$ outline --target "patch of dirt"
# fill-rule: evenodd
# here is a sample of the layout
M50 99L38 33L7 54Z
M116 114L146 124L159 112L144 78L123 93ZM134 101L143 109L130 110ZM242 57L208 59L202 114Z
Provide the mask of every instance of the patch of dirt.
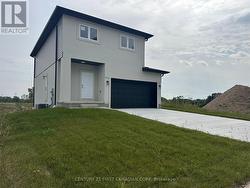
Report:
M245 187L246 188L250 188L250 183L249 181Z
M239 85L235 85L235 86L225 92L203 107L204 108L208 110L219 111L231 112L235 112L247 114L250 114L250 87Z

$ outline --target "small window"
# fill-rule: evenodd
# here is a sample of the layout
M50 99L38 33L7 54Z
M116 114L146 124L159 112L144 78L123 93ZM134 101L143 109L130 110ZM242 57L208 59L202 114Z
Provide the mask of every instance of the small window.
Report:
M135 47L134 43L134 39L130 38L129 38L128 42L129 40L128 44L129 42L128 48L130 49L134 49Z
M88 38L88 32L89 34L88 30L88 27L86 26L81 26L80 29L80 37L84 38Z
M97 41L97 29L93 28L90 28L90 39L93 40Z
M135 48L135 42L134 38L131 38L127 36L121 36L120 41L121 39L120 43L120 47L123 48L131 50L134 50Z
M123 36L121 36L121 47L126 48L127 48L127 37Z
M94 41L98 41L98 36L97 29L95 28L83 25L80 25L80 38L88 39Z

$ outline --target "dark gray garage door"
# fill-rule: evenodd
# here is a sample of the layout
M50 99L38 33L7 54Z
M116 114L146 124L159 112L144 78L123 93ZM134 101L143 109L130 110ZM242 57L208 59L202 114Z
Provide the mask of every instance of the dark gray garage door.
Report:
M157 83L153 82L149 82L137 81L128 80L116 79L112 78L111 81L111 107L114 108L156 108L157 106Z

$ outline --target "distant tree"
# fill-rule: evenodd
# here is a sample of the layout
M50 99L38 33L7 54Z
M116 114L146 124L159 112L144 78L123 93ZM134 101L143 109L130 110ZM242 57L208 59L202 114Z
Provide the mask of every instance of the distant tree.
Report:
M205 101L205 104L204 105L208 104L210 102L222 94L220 93L213 93L207 97Z
M33 99L34 91L33 93L34 89L32 86L32 88L28 88L28 97L30 101Z
M18 96L11 97L7 96L0 96L0 102L5 103L14 103L25 102L23 103L27 102L31 102L33 98L33 88L28 88L28 95L24 94L23 94L20 99Z
M205 105L213 100L220 95L222 94L220 93L213 93L210 95L205 99L199 99L185 98L182 96L172 97L174 98L169 100L162 97L162 103L166 103L165 104L176 106L174 105L192 105L200 107L206 106Z
M161 96L161 100L163 103L168 101L166 98L162 97Z
M5 102L3 103L12 102L12 98L10 97L4 96L0 96L0 102Z
M14 102L20 102L20 98L18 96L14 96L12 100Z
M172 101L175 103L180 104L184 103L184 97L182 96L176 96L178 97L173 97Z

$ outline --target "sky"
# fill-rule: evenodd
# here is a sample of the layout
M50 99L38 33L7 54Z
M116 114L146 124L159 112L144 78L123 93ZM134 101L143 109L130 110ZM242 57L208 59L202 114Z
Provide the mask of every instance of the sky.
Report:
M171 98L175 96L182 96L190 98L204 98L214 92L223 92L237 84L250 86L250 0L135 0L55 0L29 0L29 35L0 35L0 96L11 96L15 95L20 96L26 93L28 88L32 87L33 75L33 60L29 55L43 29L54 9L57 4L78 11L153 34L155 36L146 42L146 55L145 60L146 66L170 71L171 73L162 77L162 97Z

